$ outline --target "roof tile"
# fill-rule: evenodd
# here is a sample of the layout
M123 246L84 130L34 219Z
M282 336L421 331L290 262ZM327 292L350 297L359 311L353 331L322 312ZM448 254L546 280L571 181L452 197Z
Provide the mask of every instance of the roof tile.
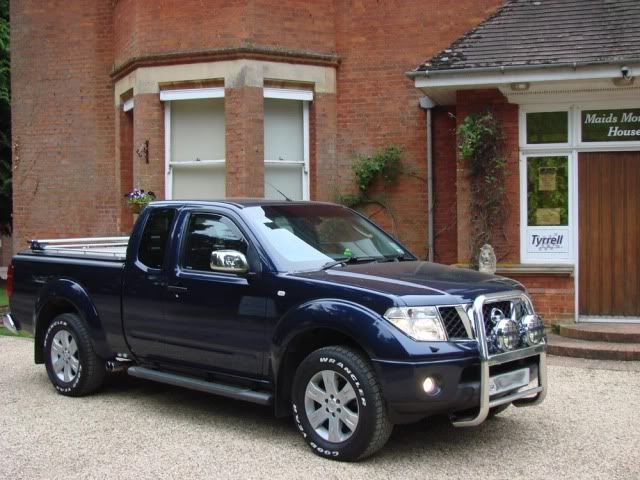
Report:
M609 63L640 59L640 0L507 0L504 5L486 20L454 42L449 47L418 66L416 71L452 70L486 67L562 64Z

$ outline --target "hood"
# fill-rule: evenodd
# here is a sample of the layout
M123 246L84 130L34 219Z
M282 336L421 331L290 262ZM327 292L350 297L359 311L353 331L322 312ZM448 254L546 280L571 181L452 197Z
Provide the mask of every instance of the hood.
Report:
M482 273L473 270L420 261L369 263L357 265L338 266L324 271L294 273L293 276L370 290L398 297L409 306L422 305L434 305L470 303L479 295L514 290L525 290L519 282L503 277Z

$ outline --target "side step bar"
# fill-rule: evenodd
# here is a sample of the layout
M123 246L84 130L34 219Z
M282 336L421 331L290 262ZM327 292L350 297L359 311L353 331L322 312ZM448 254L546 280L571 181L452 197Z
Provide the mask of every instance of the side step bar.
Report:
M262 405L271 405L273 397L271 393L260 392L245 388L216 383L179 375L136 366L132 366L127 369L128 374L135 377L190 389L254 403Z

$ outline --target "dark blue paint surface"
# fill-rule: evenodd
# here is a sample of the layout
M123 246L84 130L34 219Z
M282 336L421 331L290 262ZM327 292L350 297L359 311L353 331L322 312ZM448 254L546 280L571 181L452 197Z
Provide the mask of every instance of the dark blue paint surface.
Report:
M243 206L261 204L253 200L216 202L156 202L142 213L132 233L125 262L72 258L24 252L15 256L14 294L11 299L11 310L23 329L34 332L46 309L66 301L87 320L97 353L106 360L122 353L133 355L141 363L207 377L215 376L242 381L252 381L271 389L276 382L287 347L297 336L318 329L330 329L350 338L369 355L389 403L409 405L426 401L417 384L419 376L435 372L450 384L439 401L452 402L462 394L458 386L462 370L478 363L475 343L415 342L382 318L383 313L392 306L441 305L471 303L477 295L522 288L518 283L503 278L426 262L414 261L358 264L312 272L278 272L242 217ZM251 245L248 254L251 272L247 277L183 270L180 266L181 245L188 216L195 211L221 214L233 221ZM148 269L136 257L145 220L153 208L175 208L176 214L170 234L163 268Z

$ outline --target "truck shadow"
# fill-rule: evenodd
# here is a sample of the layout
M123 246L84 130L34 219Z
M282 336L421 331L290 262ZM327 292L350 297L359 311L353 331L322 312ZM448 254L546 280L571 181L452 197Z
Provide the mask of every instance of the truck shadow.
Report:
M301 440L291 418L274 418L271 408L130 377L125 374L109 376L104 388L98 395L135 403L159 416L158 420L216 428L231 429L244 436L250 441L280 443L282 447L303 450L307 448ZM401 462L414 460L419 456L429 455L444 456L455 455L478 457L485 451L489 456L497 448L505 448L531 435L526 421L524 427L517 415L510 416L509 409L504 415L488 421L480 427L465 429L454 428L446 417L434 417L409 425L397 425L386 447L378 454L363 463L374 465L379 462Z

